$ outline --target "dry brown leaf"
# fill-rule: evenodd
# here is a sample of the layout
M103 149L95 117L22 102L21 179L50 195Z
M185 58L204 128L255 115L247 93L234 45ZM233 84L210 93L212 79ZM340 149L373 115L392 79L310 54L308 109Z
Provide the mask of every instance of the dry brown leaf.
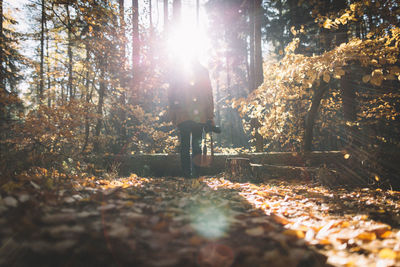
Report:
M245 232L247 235L254 236L260 236L264 234L264 228L261 226L257 226L257 227L249 229L246 229Z
M283 230L283 234L294 237L299 238L304 238L305 236L304 232L299 230L296 230L288 229L284 231Z
M194 236L193 236L189 239L189 243L194 246L197 246L203 243L204 243L204 239L196 235Z
M216 267L228 267L232 265L234 259L234 255L233 250L229 247L225 245L219 244L208 244L200 250L198 257L198 262L199 266Z
M275 214L271 214L272 219L276 222L283 225L286 225L290 223L290 221L283 217Z

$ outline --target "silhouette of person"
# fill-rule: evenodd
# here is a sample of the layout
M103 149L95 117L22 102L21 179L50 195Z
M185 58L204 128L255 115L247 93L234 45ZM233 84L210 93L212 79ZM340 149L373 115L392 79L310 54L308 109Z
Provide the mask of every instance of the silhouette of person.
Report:
M171 80L168 92L169 108L169 115L171 120L178 128L180 135L180 146L181 166L184 177L191 178L198 177L201 158L201 146L203 129L207 122L213 124L213 117L214 107L212 89L208 71L205 67L203 67L197 59L193 58L188 66L183 67L177 64L170 75ZM190 156L190 144L192 149L192 159Z

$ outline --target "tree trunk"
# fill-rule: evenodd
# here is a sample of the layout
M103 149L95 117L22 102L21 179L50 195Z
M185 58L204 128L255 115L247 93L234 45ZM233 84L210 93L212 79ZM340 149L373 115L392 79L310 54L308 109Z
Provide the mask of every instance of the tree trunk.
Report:
M41 25L40 44L40 61L39 80L39 90L38 95L39 103L42 103L43 98L44 84L44 44L45 24L45 18L46 20L45 13L45 0L41 0Z
M264 150L264 141L262 136L258 131L261 126L261 124L257 118L252 118L254 119L251 119L250 123L252 130L256 133L254 134L255 140L256 152L263 152Z
M340 83L341 91L343 102L343 111L345 122L345 135L346 144L349 145L353 144L357 137L355 131L355 127L353 124L356 120L356 112L357 114L356 105L356 96L354 88L351 84L351 79L349 74L347 74L341 78Z
M255 41L254 48L255 49L254 56L254 74L255 82L254 87L255 89L259 87L263 82L263 67L262 48L261 27L263 17L262 0L255 0L254 7L254 43Z
M72 42L72 28L70 14L69 7L67 3L65 6L66 7L67 19L68 43L68 90L70 99L71 101L74 97L73 86L73 72L72 74L73 68L73 61Z
M51 83L50 70L50 65L49 58L50 60L49 43L49 35L47 26L47 22L45 22L46 40L46 56L47 74L47 95L48 99L47 100L48 107L51 107L52 101Z
M0 45L0 94L2 94L5 90L5 85L3 75L3 47L4 46ZM0 43L4 44L3 39L3 0L0 0Z
M252 174L250 162L250 159L246 158L227 158L225 168L226 176L233 181L238 182L245 182L251 179L252 178Z
M169 19L168 4L168 0L164 0L163 2L164 16L164 32L167 32L168 30Z
M120 135L121 141L125 142L126 138L126 129L125 125L126 121L126 111L125 113L124 108L126 105L126 55L125 44L124 39L121 44L121 70L119 75L120 85L121 89L122 87L121 97L120 95L119 119L121 124ZM125 15L124 0L119 0L119 7L120 25L122 34L125 38Z
M319 89L315 89L314 94L312 100L311 107L306 116L305 122L305 126L304 145L303 150L306 152L310 152L312 149L313 131L316 117L317 117L320 104L322 98L324 94L327 90L328 88L328 84L326 84L321 87L321 85Z
M119 16L121 31L122 36L125 37L125 13L124 0L118 0L119 2ZM126 55L125 43L123 39L123 43L121 45L121 58L123 61L121 65L122 65L124 71L125 71Z
M97 123L95 129L95 136L98 138L100 135L101 130L103 122L103 109L105 93L106 87L105 68L103 60L101 62L100 78L99 91L99 96L97 108L97 112L98 116ZM99 153L99 149L100 147L98 141L97 139L94 145L94 150Z
M89 117L89 109L88 109L90 101L89 91L90 79L89 61L90 59L90 51L88 46L86 43L85 47L86 51L86 60L85 60L87 71L86 69L85 88L86 92L85 93L86 102L85 109L85 135L84 144L82 148L82 152L85 152L86 149L89 141L90 128Z
M132 28L133 26L132 33L132 66L134 75L136 76L138 70L139 62L140 56L139 58L140 49L139 28L139 9L138 0L132 0L132 6L133 10L132 19Z
M216 111L216 124L220 126L221 126L221 108L219 103L221 98L220 91L220 84L219 73L216 80L216 99L215 103L216 103L215 107ZM217 137L217 144L221 146L221 134L218 134Z
M138 91L140 80L139 76L140 74L139 65L140 67L140 44L139 21L139 7L138 0L132 0L132 7L133 11L132 16L132 70L133 78L131 81L131 92L129 93L128 102L132 104L134 103L134 99L138 97Z
M249 64L249 92L253 91L255 88L255 61L254 63L255 57L255 46L254 25L254 0L252 0L248 2L249 6L248 8L249 16L249 34L250 38L249 49L249 57L250 55Z
M149 47L149 53L147 57L149 58L149 61L151 65L153 64L154 56L154 49L153 45L154 39L154 29L152 12L152 8L153 8L152 4L152 0L149 0L149 11L148 9L150 28L150 39L148 43Z
M181 20L181 0L174 0L173 3L173 20L175 25L179 24Z
M196 0L196 24L197 28L199 28L200 18L200 1L198 0Z

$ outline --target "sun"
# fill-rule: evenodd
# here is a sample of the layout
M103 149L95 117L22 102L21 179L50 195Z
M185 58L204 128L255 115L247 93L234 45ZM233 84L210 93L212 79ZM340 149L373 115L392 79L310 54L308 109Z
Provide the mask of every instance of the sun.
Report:
M194 23L190 23L190 20L183 19L181 24L175 26L168 36L167 43L167 47L170 58L173 62L180 63L186 65L190 63L193 59L198 59L202 65L207 65L209 57L208 53L210 46L210 42L205 30L205 25L197 25Z

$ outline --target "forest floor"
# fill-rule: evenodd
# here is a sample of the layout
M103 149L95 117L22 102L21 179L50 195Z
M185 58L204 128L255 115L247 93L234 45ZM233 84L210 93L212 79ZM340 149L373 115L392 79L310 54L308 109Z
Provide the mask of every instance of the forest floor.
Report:
M172 177L149 179L132 175L126 178L100 179L95 178L77 179L57 185L32 180L9 182L0 188L0 266L253 266L400 266L400 192L371 189L348 190L339 188L329 189L301 181L284 181L272 180L259 184L230 182L222 177L205 177L194 180Z

